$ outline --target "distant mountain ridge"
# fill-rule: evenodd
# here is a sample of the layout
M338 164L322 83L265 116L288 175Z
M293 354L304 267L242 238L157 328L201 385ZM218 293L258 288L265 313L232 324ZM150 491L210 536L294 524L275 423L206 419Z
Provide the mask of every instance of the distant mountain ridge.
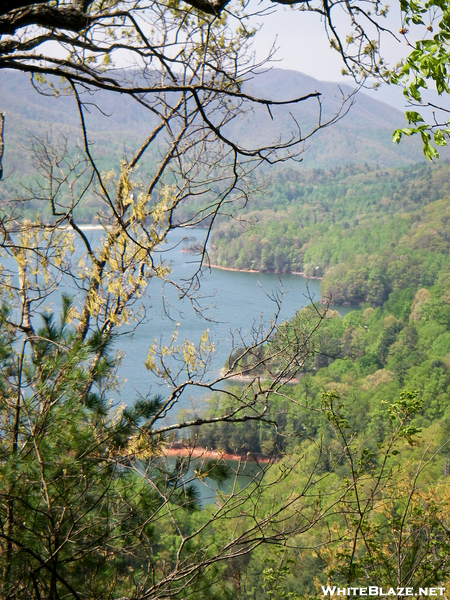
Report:
M381 167L398 167L424 161L421 142L417 139L406 139L399 145L392 143L392 134L394 130L405 125L405 118L402 112L359 91L352 98L353 104L341 120L317 133L306 144L306 151L303 156L304 165L310 167L328 168L353 163L377 165ZM247 90L256 95L276 100L298 97L314 91L320 92L324 122L337 113L341 104L342 92L346 97L353 93L351 86L328 82L323 82L298 72L279 69L274 69L260 74L247 84ZM241 134L250 137L260 131L276 136L281 121L286 129L292 107L272 111L274 115L274 121L263 107L255 111L255 116L241 128ZM294 115L301 125L312 126L317 118L317 111L313 101L297 105ZM450 153L445 149L441 157L450 158Z
M392 143L392 131L404 123L403 113L358 91L348 113L337 123L317 133L304 144L303 165L310 167L329 168L351 163L370 164L385 167L403 166L424 160L420 140L407 138L400 146ZM38 94L25 74L4 70L0 74L0 110L6 114L4 171L6 178L1 187L11 193L17 182L27 181L32 173L32 160L26 150L33 135L43 136L47 131L73 133L81 140L75 101L71 96L49 97ZM86 96L86 100L98 103L102 112L93 106L87 120L90 136L94 143L93 152L98 159L102 168L111 168L138 147L143 137L154 124L154 118L149 112L128 97L110 93L100 92L92 97ZM299 104L273 108L270 115L265 106L257 106L253 113L231 123L227 133L234 139L239 139L243 145L255 145L261 142L271 143L278 138L286 139L296 126L293 118L298 122L305 134L317 121L317 99ZM351 87L319 81L295 71L273 69L259 74L244 84L246 92L266 98L284 100L317 91L321 93L322 110L325 121L339 109L341 89L345 94L351 94ZM449 152L442 152L443 157L450 156ZM148 168L152 168L150 155Z

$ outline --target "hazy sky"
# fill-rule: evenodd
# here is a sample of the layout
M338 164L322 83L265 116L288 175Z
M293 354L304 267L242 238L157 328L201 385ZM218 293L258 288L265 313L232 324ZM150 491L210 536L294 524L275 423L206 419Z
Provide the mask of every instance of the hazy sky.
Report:
M319 15L297 11L291 9L277 8L273 14L263 17L259 16L255 18L256 22L262 23L261 29L255 37L254 45L258 58L262 59L266 55L274 42L279 49L276 54L277 62L272 63L274 67L296 70L323 81L340 81L352 85L352 79L348 77L343 77L341 71L344 65L338 53L330 48L329 42ZM386 35L383 39L384 54L393 65L406 54L407 48L404 40L397 41L393 37ZM401 90L386 85L380 90L369 94L402 110L405 104ZM386 23L395 33L402 27L399 10L391 7ZM254 3L254 7L270 6L270 2ZM341 32L347 32L345 23L341 23Z

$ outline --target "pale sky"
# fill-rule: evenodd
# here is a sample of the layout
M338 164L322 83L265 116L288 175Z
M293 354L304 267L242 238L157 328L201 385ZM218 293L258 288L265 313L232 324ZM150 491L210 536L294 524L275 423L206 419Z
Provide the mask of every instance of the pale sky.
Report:
M254 46L258 58L262 59L267 53L273 43L279 48L276 54L277 62L273 62L274 67L296 70L319 80L344 82L352 86L352 79L348 77L342 77L341 71L344 65L338 53L330 47L320 15L279 7L270 16L254 18L256 22L262 23L262 28L255 37ZM387 34L382 41L385 50L384 54L392 64L397 63L399 59L406 55L408 49L404 40L397 41ZM388 86L383 86L381 90L365 92L372 96L403 110L405 104L401 90ZM402 27L399 9L391 9L385 22L395 33ZM270 2L263 2L252 5L255 7L270 6ZM341 30L346 31L344 22Z

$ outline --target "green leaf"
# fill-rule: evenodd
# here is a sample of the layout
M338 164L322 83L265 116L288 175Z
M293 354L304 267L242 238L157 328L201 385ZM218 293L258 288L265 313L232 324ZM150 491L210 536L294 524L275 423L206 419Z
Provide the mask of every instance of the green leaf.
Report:
M443 132L442 130L439 130L434 133L434 140L435 144L441 146L445 146L447 145L447 141L446 136Z
M424 122L424 120L421 115L417 112L413 111L406 111L405 114L407 120L409 124L415 124L419 122Z
M435 148L429 143L425 143L424 146L423 150L424 154L428 160L432 161L435 158L439 158L439 154Z
M392 137L392 141L398 144L400 143L402 136L402 131L398 129L396 130L395 130Z

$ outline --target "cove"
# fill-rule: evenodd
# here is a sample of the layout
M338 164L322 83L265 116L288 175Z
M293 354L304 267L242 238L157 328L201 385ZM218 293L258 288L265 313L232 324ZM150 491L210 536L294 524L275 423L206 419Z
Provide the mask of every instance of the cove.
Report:
M132 335L121 337L117 346L125 353L120 372L126 380L119 391L120 401L126 404L132 403L138 394L154 393L167 394L170 389L145 369L144 363L153 340L167 344L177 327L179 344L185 339L197 344L207 328L216 348L213 355L209 371L211 377L218 376L230 353L233 337L240 336L246 337L251 333L251 329L272 320L277 307L272 298L283 296L279 320L280 323L294 316L298 310L310 303L310 297L317 303L320 299L320 281L308 279L299 275L231 271L211 268L204 271L200 279L200 288L198 292L198 307L202 309L204 318L200 317L187 298L180 300L175 289L165 286L163 291L159 284L149 286L146 300L148 321L140 325ZM188 280L198 267L198 257L182 251L187 237L202 241L206 233L204 229L176 230L170 234L169 242L160 252L161 257L171 264L173 278L180 282ZM204 392L188 387L178 406L188 407L198 403ZM353 309L349 306L334 306L343 315ZM163 303L162 292L165 298Z

